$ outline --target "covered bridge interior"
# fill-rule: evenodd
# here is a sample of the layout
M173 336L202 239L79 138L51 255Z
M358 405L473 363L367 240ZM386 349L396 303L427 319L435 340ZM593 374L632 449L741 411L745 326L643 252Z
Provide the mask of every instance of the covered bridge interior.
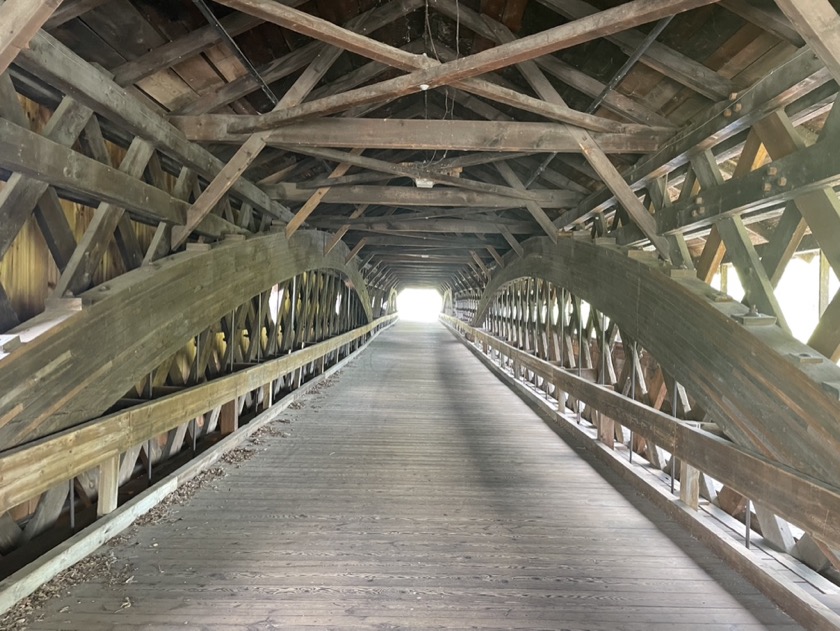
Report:
M3 629L313 628L840 629L840 172L840 15L827 0L0 0L0 607ZM439 321L421 326L397 319L397 296L407 288L434 289L444 304Z

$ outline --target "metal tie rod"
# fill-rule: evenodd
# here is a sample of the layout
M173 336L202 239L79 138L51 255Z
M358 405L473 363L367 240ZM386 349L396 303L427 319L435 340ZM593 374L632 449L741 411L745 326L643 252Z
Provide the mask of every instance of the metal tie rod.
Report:
M257 82L260 88L270 100L272 106L276 106L278 102L278 98L261 76L256 68L236 43L233 38L224 27L204 0L193 0L194 3L208 22L216 29L244 65L248 71Z
M669 16L660 20L628 58L624 64L587 109L585 113L592 114L600 106L608 94L614 90L630 71L672 20L674 16ZM554 152L549 154L534 172L524 185L527 190L542 174L558 153Z

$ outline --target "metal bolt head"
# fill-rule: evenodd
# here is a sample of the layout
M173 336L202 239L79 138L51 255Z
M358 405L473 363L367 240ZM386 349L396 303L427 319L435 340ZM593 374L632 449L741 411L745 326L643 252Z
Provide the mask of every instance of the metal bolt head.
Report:
M771 183L767 182L763 185L763 190L765 193L769 193L772 189L773 188Z
M778 170L777 167L773 166L769 166L767 169L767 174L772 177L776 176L778 174Z
M697 196L696 198L695 196L694 202L699 205L702 205L704 200L703 199L701 196Z
M726 108L723 113L724 118L731 118L733 115L731 108Z
M736 103L733 108L736 113L740 112L743 108L743 104L740 103Z
M783 176L779 178L778 181L779 186L783 187L787 185L788 183L787 178Z

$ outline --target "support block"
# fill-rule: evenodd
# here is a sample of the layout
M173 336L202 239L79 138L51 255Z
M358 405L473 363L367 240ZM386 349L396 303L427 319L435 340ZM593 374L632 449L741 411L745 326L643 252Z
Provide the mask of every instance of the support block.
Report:
M230 435L238 429L239 413L239 402L237 398L222 405L219 420L220 431L223 436Z
M776 325L776 318L772 316L761 314L749 314L731 316L734 320L745 327L750 328L768 326Z
M696 511L699 507L700 489L700 471L687 463L681 459L680 462L680 500L687 506Z
M101 463L99 467L99 487L97 505L97 516L101 517L112 512L117 508L118 500L120 457L116 455Z
M11 352L22 345L21 338L17 335L0 335L0 352L10 353Z

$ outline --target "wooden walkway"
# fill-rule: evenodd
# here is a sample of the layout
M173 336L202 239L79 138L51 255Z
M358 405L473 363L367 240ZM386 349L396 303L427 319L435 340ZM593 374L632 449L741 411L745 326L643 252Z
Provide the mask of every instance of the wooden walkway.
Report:
M331 386L307 397L304 406L285 415L292 423L277 426L289 435L263 438L256 455L202 491L162 523L141 527L130 541L104 551L132 565L130 583L109 585L107 579L75 586L66 597L52 601L43 620L30 629L379 629L536 629L649 631L799 629L764 597L609 472L584 459L562 441L508 389L504 387L441 325L400 323L379 337Z

